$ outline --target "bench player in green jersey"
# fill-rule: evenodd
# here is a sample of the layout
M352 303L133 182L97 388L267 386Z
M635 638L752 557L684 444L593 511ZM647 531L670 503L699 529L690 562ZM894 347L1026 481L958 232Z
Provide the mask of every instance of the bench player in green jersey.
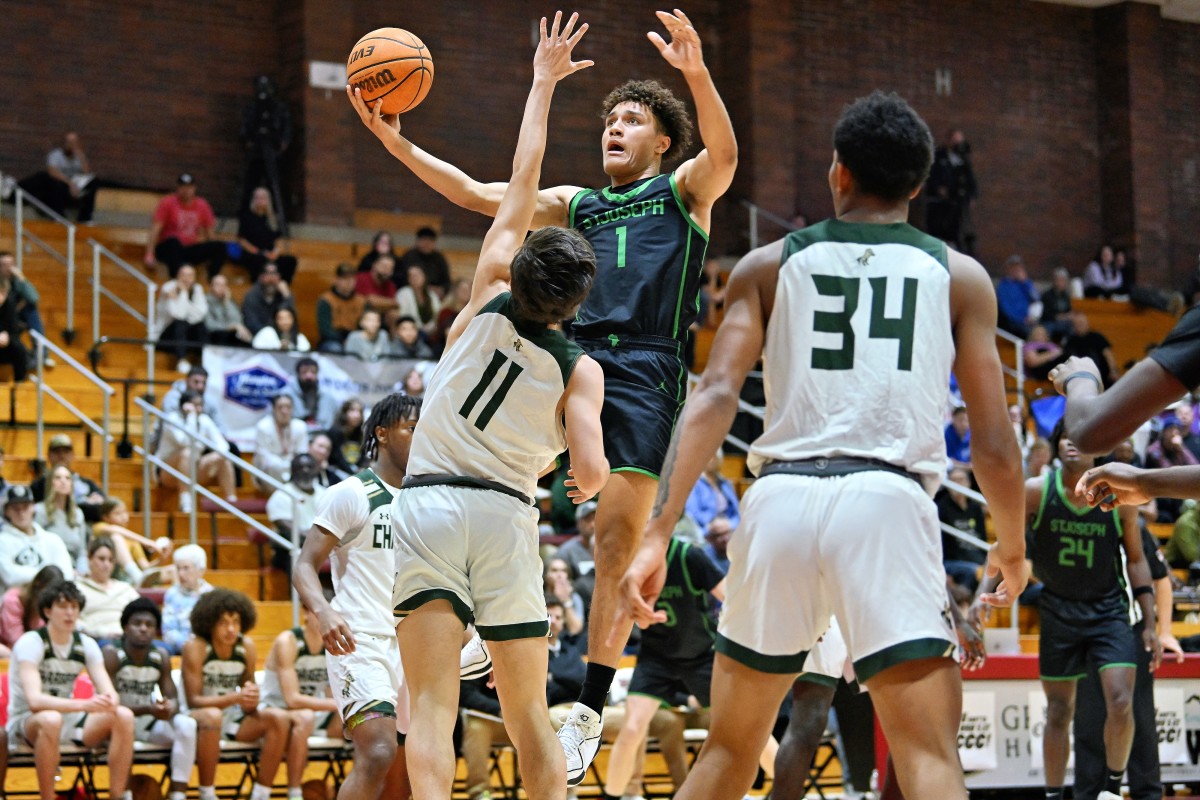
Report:
M569 782L579 783L599 744L601 710L628 632L609 638L617 606L618 584L637 547L683 396L686 374L681 354L689 325L695 318L713 204L729 187L737 164L737 147L731 122L704 63L699 37L685 13L657 13L670 35L669 44L656 32L647 35L670 65L681 71L693 95L703 150L666 174L662 166L688 150L692 124L682 102L655 81L630 81L611 92L603 103L602 161L611 185L598 191L563 185L539 191L532 226L572 226L588 239L596 253L597 280L573 327L578 344L603 367L606 399L602 413L605 447L613 473L600 502L596 523L596 582L589 619L588 672L576 711L560 731L568 761ZM481 183L400 136L398 118L371 111L348 87L350 98L362 120L394 156L431 187L459 206L495 217L507 183Z

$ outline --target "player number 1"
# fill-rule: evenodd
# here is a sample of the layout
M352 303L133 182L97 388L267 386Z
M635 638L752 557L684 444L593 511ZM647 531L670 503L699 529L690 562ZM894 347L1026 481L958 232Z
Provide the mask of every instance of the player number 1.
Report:
M624 268L626 265L626 250L627 230L627 226L620 226L615 229L617 241L617 268Z

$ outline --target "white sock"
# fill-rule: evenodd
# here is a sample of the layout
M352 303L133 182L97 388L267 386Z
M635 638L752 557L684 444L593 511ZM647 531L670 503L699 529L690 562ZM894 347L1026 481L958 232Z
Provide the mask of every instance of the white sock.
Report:
M217 800L217 794L215 786L200 786L198 790L200 800Z
M269 800L271 793L271 787L256 783L252 788L250 800Z
M299 798L303 796L302 787L289 787L287 791L287 795L289 799L294 798Z
M186 796L186 793L182 791L171 791L168 796L168 800L185 800Z
M126 790L120 795L120 800L133 800L133 798L131 790Z

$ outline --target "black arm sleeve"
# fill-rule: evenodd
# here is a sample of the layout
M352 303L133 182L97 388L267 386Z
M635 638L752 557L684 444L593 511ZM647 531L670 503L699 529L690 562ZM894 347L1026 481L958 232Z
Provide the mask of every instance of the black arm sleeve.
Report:
M1151 352L1148 356L1190 390L1200 386L1200 306L1196 306L1183 315L1160 346Z

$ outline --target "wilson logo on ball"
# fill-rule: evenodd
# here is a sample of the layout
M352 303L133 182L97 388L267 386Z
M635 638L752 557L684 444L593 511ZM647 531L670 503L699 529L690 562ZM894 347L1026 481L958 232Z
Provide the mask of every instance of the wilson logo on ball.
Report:
M355 82L352 86L359 89L364 92L374 92L390 84L394 83L396 79L391 70L385 68L374 73L359 81Z

